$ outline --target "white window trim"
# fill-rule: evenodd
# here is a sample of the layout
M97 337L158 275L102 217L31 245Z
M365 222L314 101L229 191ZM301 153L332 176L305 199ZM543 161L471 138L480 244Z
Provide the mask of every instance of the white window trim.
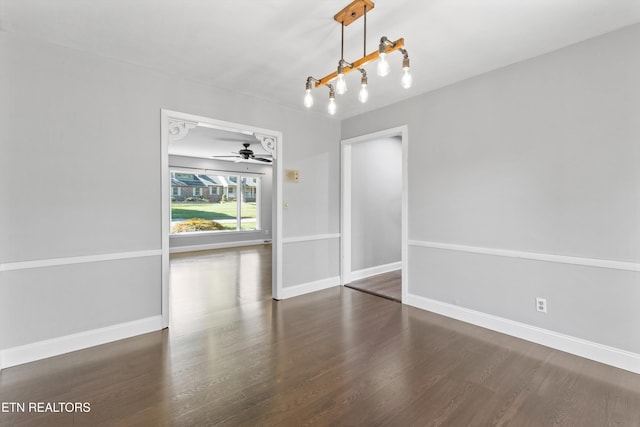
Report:
M217 234L233 232L242 233L249 233L262 231L261 216L262 203L260 193L261 195L262 178L265 173L227 172L208 170L202 170L200 175L204 175L219 176L229 183L227 193L229 197L235 197L237 203L236 226L235 230L222 230L179 233L170 233L169 237L188 236L210 234ZM244 200L244 186L241 180L250 178L255 179L256 185L254 188L255 193L256 213L255 220L256 224L255 229L247 230L242 230L242 218L241 207ZM192 187L192 197L204 197L204 187ZM181 171L177 169L170 168L172 173L196 173L192 171ZM229 181L228 177L236 177L236 183L232 185L231 181ZM178 187L178 195L180 195L181 187ZM224 189L219 193L224 195ZM215 186L218 190L221 186ZM214 186L208 186L208 188L213 188ZM232 188L235 191L231 192Z

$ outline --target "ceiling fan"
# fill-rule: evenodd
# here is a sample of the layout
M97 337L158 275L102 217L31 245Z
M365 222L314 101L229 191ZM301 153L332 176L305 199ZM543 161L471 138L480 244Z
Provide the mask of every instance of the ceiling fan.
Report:
M267 163L272 163L272 159L264 157L263 156L271 157L271 154L260 154L259 157L255 156L253 151L249 148L251 144L249 143L243 143L243 148L233 155L223 156L210 156L213 158L237 158L236 162L244 160L254 160Z

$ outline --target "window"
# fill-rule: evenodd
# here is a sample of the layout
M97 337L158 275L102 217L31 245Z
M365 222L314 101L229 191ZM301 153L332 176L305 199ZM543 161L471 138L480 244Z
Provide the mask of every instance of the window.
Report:
M172 172L172 196L179 196L181 188L176 185L178 181L184 186L191 186L191 197L184 198L172 197L171 206L171 230L172 234L199 232L251 231L260 229L259 217L260 205L260 189L261 177L245 176L232 174L218 175L201 175ZM209 188L206 198L204 188Z
M240 192L242 195L241 199L242 203L240 223L241 229L246 230L258 230L258 220L256 204L257 200L257 179L253 178L241 177L240 181L241 183L241 188Z
M181 196L181 187L176 186L172 186L172 196Z

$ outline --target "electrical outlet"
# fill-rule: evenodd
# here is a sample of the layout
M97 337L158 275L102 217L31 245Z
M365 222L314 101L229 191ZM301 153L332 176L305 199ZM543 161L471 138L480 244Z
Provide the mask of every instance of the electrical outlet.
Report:
M547 301L545 298L541 298L537 297L536 300L536 308L538 312L546 313L547 311Z

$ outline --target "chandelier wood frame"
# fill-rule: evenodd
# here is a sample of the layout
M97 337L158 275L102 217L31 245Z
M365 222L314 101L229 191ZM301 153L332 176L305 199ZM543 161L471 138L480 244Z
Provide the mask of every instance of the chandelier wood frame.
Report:
M335 96L336 90L331 82L338 78L337 85L338 94L346 93L346 84L343 76L355 70L362 72L360 101L365 103L368 97L367 87L367 74L363 67L376 60L386 61L386 55L398 50L404 55L402 64L403 70L402 87L407 88L411 87L411 78L408 72L409 68L409 58L408 53L404 48L404 37L391 42L386 36L381 37L378 49L369 53L366 52L366 44L367 30L366 21L367 13L376 6L371 0L354 0L334 16L334 20L342 26L341 45L341 57L338 63L337 70L319 79L309 76L306 82L305 106L310 108L313 104L311 93L312 85L316 87L327 86L330 91L330 97L329 114L335 114ZM363 56L352 63L344 60L344 27L364 17L364 31ZM386 70L381 72L380 63L378 67L378 75L385 76L388 72L388 63L385 63ZM366 96L361 95L364 89Z

